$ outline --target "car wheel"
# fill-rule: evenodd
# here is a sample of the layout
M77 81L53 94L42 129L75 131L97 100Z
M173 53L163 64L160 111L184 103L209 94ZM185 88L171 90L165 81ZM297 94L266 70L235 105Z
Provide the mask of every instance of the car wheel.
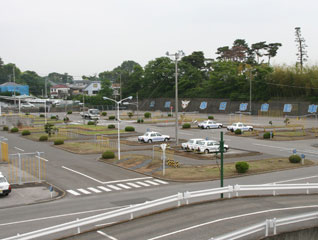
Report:
M220 126L219 124L218 128L222 128L221 124Z
M208 154L209 152L208 148L207 150L206 148L204 151L205 154Z
M204 129L204 126L202 126L201 129Z
M253 131L253 129L251 128L249 128L249 131Z
M152 140L150 139L149 138L148 143L152 143Z
M167 142L168 140L168 138L166 138L165 137L164 142Z
M227 152L229 150L226 148L224 148L224 152Z
M210 126L207 126L206 129L210 129Z

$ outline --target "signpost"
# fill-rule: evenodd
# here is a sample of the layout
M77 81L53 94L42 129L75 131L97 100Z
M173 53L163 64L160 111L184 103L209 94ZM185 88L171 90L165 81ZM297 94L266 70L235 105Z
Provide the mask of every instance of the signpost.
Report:
M221 139L220 142L220 146L221 162L221 167L220 171L221 171L220 176L221 180L220 178L220 187L222 188L224 186L223 179L224 178L223 173L224 172L223 165L223 161L224 145L223 136L223 132L219 133L222 135L220 135ZM223 198L223 192L221 195L221 198Z
M51 200L53 197L53 187L52 184L49 188L49 189L51 196Z
M163 176L165 176L165 158L166 160L165 152L167 145L168 144L161 144L160 146L163 152L162 158L163 162Z

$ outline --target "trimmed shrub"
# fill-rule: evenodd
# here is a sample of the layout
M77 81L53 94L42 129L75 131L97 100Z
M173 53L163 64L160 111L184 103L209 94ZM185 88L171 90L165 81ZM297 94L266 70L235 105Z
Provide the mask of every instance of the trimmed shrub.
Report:
M184 123L182 126L183 129L190 128L191 128L191 124L189 123Z
M110 159L115 158L115 156L114 152L109 151L105 151L102 155L102 158L105 159Z
M32 133L28 130L23 130L21 133L22 136L26 136L31 134Z
M151 118L151 113L149 112L145 112L144 115L145 118Z
M168 113L168 117L172 117L173 115L170 113Z
M132 112L128 112L128 116L130 119L133 115L133 113Z
M249 164L246 162L236 162L235 167L238 173L243 173L247 172L249 168Z
M132 126L126 126L125 129L125 131L130 132L136 131L134 130L136 129Z
M67 114L72 114L72 111L68 111Z
M55 116L51 116L51 119L57 119L57 117Z
M289 162L292 163L300 163L301 161L301 157L299 155L293 154L295 155L291 155L289 158Z
M44 118L46 116L44 114L40 114L40 118Z
M88 121L87 125L95 125L95 122L93 121Z
M3 126L3 131L8 131L9 129L9 127L7 126Z
M270 132L266 132L263 134L263 138L266 139L270 139ZM274 135L272 132L272 137L273 139Z
M139 119L138 118L137 123L143 123L145 121L143 119Z
M48 140L48 136L44 135L42 136L40 136L39 141L47 141Z
M63 119L64 123L66 123L70 121L68 117L64 117Z
M114 124L110 124L109 126L108 124L108 129L114 129L115 127L115 125Z
M25 115L30 115L30 113L25 113Z
M243 134L242 133L241 129L237 129L233 132L237 135Z
M214 120L214 116L211 115L209 116L208 117L209 120Z
M15 133L19 131L20 130L16 127L13 127L10 131L11 133Z
M54 141L54 145L60 145L64 144L64 140L60 139L58 139Z
M106 116L107 114L107 112L102 112L101 114L102 116Z
M113 115L111 117L110 115L108 119L111 120L115 120L116 117Z

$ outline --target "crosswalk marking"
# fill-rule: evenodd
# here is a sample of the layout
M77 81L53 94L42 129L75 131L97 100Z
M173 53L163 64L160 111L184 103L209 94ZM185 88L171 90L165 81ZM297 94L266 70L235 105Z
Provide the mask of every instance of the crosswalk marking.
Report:
M106 186L115 190L122 190L122 189L114 185L108 185Z
M81 195L81 194L73 190L65 190L68 192L76 196Z
M152 180L162 184L167 184L169 183L164 181L157 179Z
M150 186L150 185L143 182L135 182L141 185L146 187Z
M142 187L134 183L126 183L129 185L136 188L139 188Z
M146 181L144 181L153 185L157 185L156 186L161 184L148 180Z
M101 193L102 191L99 190L92 187L88 187L90 188L86 188L92 191L93 192L97 193Z
M104 191L108 192L113 191L103 186L98 186L98 188L103 190Z
M117 184L117 186L127 189L131 189L132 188L124 184Z
M90 194L92 193L84 189L76 189L79 191L85 194Z

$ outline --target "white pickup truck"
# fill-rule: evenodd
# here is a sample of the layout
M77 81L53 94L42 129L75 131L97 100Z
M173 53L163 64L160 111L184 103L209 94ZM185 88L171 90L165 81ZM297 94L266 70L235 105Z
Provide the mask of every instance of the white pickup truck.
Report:
M80 114L84 119L99 120L100 118L100 113L98 109L88 109L88 111L86 112L81 112Z
M244 125L243 123L239 122L235 123L231 124L233 125L227 126L227 130L233 132L238 129L239 129L243 132L244 131L253 131L253 126Z

